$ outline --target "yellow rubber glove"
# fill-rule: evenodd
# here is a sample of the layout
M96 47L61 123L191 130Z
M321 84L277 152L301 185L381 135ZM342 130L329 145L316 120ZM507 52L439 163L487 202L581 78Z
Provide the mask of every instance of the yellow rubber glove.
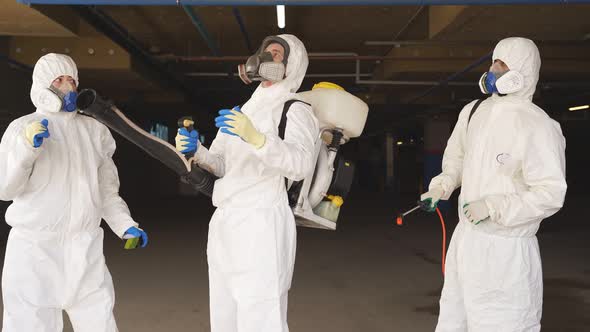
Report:
M240 137L246 142L252 145L257 149L263 147L266 141L266 137L255 128L252 123L246 115L242 113L240 107L236 106L231 110L226 109L219 111L219 116L215 118L216 126L224 133Z
M35 148L41 147L44 138L48 138L50 135L48 129L48 119L43 119L43 120L30 123L25 129L25 137L28 143Z

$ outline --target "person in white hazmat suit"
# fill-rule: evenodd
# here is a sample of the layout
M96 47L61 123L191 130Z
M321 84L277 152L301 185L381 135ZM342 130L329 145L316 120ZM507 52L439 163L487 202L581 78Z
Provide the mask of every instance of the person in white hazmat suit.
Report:
M213 332L287 332L287 300L293 273L296 248L296 227L293 214L288 203L285 179L301 180L314 169L314 144L319 135L319 124L310 106L303 103L295 103L289 108L284 140L277 135L285 101L297 98L296 92L303 81L308 64L307 52L302 42L292 34L267 37L258 52L249 59L247 65L248 77L241 77L245 82L250 79L262 81L249 100L240 108L220 111L215 123L220 129L209 149L199 145L196 133L189 133L180 129L177 138L177 149L186 153L196 150L195 157L198 164L221 178L215 184L212 200L217 209L210 222L207 253L209 266L211 328Z
M103 231L100 226L101 218L105 219L113 232L119 236L141 237L142 246L147 245L147 236L131 217L128 207L118 194L119 181L116 167L112 159L115 148L115 142L108 129L94 119L77 114L75 102L78 73L75 63L69 56L51 53L41 57L34 67L31 99L37 110L12 122L4 133L0 146L0 200L13 201L6 213L6 222L12 227L8 239L2 276L3 318L3 332L57 332L63 330L62 309L67 312L75 331L94 332L116 332L117 328L113 314L114 298L113 283L103 255Z
M493 95L483 101L472 114L476 102L469 103L462 111L444 152L442 173L431 181L428 192L420 198L434 208L440 199L447 200L457 187L462 187L459 202L460 221L453 234L446 260L445 279L440 301L440 312L436 332L539 331L542 309L543 282L541 260L536 234L542 220L556 213L563 205L567 187L565 179L565 141L558 123L532 102L539 76L541 61L538 49L531 40L522 38L507 38L498 43L493 53L493 64L480 81L482 92Z

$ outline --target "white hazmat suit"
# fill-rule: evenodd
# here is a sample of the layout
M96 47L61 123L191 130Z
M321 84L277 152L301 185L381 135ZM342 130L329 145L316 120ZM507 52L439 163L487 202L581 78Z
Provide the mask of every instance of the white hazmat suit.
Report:
M238 137L219 132L209 150L200 145L195 155L198 164L221 178L214 184L213 203L217 208L210 223L207 254L209 263L211 328L213 332L287 332L287 297L293 274L296 246L296 227L293 214L288 203L284 179L301 180L314 169L314 144L319 135L318 123L310 107L302 103L294 103L289 109L284 141L278 137L278 129L284 104L287 100L298 99L295 93L303 81L308 64L307 54L303 43L292 35L280 35L288 42L290 49L285 79L266 88L259 86L250 99L242 108L257 130L266 136L266 143L258 150Z
M503 96L495 94L483 102L473 116L467 128L468 117L475 102L468 104L461 113L444 154L442 174L432 180L430 188L442 188L446 200L457 187L462 187L459 202L460 221L453 235L447 256L445 280L440 302L440 313L436 332L539 331L542 307L542 294L543 286L541 260L536 234L542 220L554 214L562 207L567 187L565 180L565 141L559 125L532 101L539 75L541 61L538 49L532 41L524 38L508 38L498 43L493 54L493 60L502 60L510 69L520 72L524 78L524 85L520 91ZM477 225L470 223L462 212L464 204L482 200L488 207L490 218Z
M129 227L138 226L130 216L128 207L118 194L119 181L116 167L112 159L115 148L115 141L106 127L91 118L73 113L49 111L45 106L46 90L58 76L69 75L78 83L78 72L74 62L68 55L48 54L39 59L34 69L31 96L36 112L13 121L4 134L0 146L0 199L13 201L6 213L6 221L12 227L8 240L2 278L2 286L4 310L3 332L52 332L63 331L62 310L66 310L75 331L91 332L116 332L117 328L113 315L114 291L112 280L103 255L103 231L100 225L102 217L120 238ZM34 148L25 140L24 129L30 122L47 119L51 136L38 148Z

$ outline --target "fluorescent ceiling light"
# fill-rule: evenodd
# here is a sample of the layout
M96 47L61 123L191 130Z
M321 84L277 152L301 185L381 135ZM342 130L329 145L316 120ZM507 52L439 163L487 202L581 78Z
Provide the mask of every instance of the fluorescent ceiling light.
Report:
M590 105L583 105L581 106L571 107L570 106L569 111L575 111L587 109L590 109Z
M284 29L286 25L285 16L285 6L283 5L278 5L276 6L277 10L277 22L278 26L280 29Z

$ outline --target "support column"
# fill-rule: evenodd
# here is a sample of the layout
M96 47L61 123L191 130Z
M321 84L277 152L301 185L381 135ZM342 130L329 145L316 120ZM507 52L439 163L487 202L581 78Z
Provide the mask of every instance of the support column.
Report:
M445 148L451 133L451 126L450 121L441 119L434 119L425 121L424 128L424 192L428 191L428 187L432 178L438 175L442 172L442 161ZM443 202L440 206L443 208L448 208L449 206L448 202Z
M394 138L392 133L387 133L385 137L385 146L386 152L385 150L386 164L386 187L389 189L393 188L394 182Z

